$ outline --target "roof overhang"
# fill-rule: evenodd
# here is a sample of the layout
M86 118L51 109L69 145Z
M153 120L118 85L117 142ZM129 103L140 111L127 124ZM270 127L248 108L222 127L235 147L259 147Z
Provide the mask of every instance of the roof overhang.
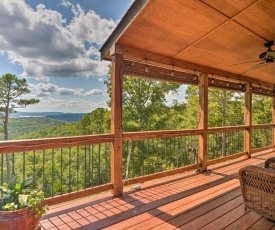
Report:
M259 84L265 84L268 86L274 85L274 62L252 71L244 72L258 63L260 54L266 51L265 43L275 39L275 0L246 0L242 1L228 0L221 1L205 0L188 0L183 1L173 0L166 1L162 0L136 0L100 50L103 59L110 60L112 53L122 53L125 59L139 62L146 59L151 63L160 63L168 68L172 65L191 71L196 71L243 80L247 82L252 81Z

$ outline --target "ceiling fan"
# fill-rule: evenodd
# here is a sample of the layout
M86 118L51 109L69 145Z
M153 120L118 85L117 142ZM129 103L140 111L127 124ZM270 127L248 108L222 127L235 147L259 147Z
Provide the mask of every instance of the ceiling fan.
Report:
M235 64L236 65L240 64L244 64L256 62L260 62L259 63L253 66L241 74L243 74L251 71L262 67L274 62L275 64L275 50L273 50L270 48L274 45L274 41L273 40L264 44L265 47L269 49L267 51L260 54L259 56L259 60L246 62Z

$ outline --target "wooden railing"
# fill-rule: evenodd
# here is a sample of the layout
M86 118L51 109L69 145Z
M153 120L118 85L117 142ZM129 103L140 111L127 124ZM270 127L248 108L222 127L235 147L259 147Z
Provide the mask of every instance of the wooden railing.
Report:
M200 164L198 162L198 135L202 133L202 130L198 129L192 130L175 130L159 131L137 132L132 132L124 133L123 136L125 141L123 151L124 181L125 185L143 182L147 180L159 178L179 173L190 170L199 168Z
M10 153L11 159L11 165L12 173L22 180L28 177L35 177L34 188L41 185L47 197L47 204L54 204L73 199L113 189L113 184L111 180L111 145L115 139L113 134L103 134L101 135L93 135L74 137L53 138L30 140L4 141L0 141L0 161L1 171L0 182L2 183L6 181L6 166L5 155ZM203 129L193 129L191 130L174 130L158 131L136 132L127 132L122 134L123 144L123 158L122 162L124 185L128 185L200 168L201 164L198 152L198 137L203 134ZM244 147L245 131L250 128L252 131L253 152L255 152L274 147L273 140L273 134L274 124L267 125L243 126L207 128L208 148L208 156L207 165L218 163L222 161L239 157L247 154ZM259 142L259 135L266 137Z
M1 184L7 181L7 170L5 154L9 154L11 159L11 168L12 174L16 175L18 182L32 176L35 180L33 186L35 188L42 187L46 197L48 204L54 204L69 200L112 189L112 185L110 182L110 145L114 138L113 134L105 134L103 135L96 135L73 137L53 138L30 140L4 141L0 142L0 157L1 173L0 180Z

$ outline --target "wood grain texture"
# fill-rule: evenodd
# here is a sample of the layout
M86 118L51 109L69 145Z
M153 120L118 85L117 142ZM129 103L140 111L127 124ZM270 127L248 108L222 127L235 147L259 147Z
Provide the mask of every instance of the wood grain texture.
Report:
M237 64L240 63L260 60L258 55L267 50L264 45L267 41L274 40L275 34L275 2L272 0L246 0L242 1L228 0L222 1L200 0L181 1L175 0L166 1L158 0L150 0L140 12L135 12L134 19L128 25L124 31L121 31L115 44L130 47L140 52L127 52L127 56L141 56L151 59L153 54L168 58L162 61L159 59L160 63L168 64L171 58L170 64L178 62L184 62L185 67L190 70L196 70L210 74L213 73L219 76L225 76L227 72L229 78L234 76L245 77L251 81L260 81L264 84L273 84L273 78L272 65L268 65L253 71L243 73L248 69L252 67L255 63Z
M58 148L62 148L80 146L96 144L105 143L110 143L114 140L114 135L112 134L100 134L96 135L91 135L71 137L48 138L29 140L16 140L4 141L0 141L0 154L19 152L31 151L40 150L44 150Z
M252 124L252 95L251 84L248 83L247 85L246 83L245 103L244 120L245 125L249 126L248 127L245 131L244 149L247 153L247 157L250 158L251 156L251 152L252 136L252 132L251 128Z
M123 80L122 81L123 73L122 75L123 67L123 56L119 54L115 54L113 57L112 69L111 82L112 97L111 98L111 133L114 134L114 139L111 145L111 181L114 186L112 192L115 196L123 193L122 170L122 111L122 102Z
M208 75L206 74L200 74L199 77L199 117L198 128L203 129L203 134L199 135L198 144L198 148L199 148L198 152L199 156L199 160L202 165L201 170L206 172L207 168L208 148L207 142L208 140L207 136L208 122Z
M274 227L275 223L251 211L245 211L242 203L241 192L239 186L238 174L239 169L247 165L262 165L264 160L274 155L274 149L252 155L251 159L240 158L209 166L211 173L201 174L195 173L191 171L141 184L141 190L134 191L131 187L126 187L123 195L114 198L111 194L102 194L73 202L56 206L52 206L49 212L40 223L42 228L55 230L60 229L79 228L84 229L114 229L118 230L123 229L159 229L163 230L176 229L220 229L224 228L231 229L270 229Z

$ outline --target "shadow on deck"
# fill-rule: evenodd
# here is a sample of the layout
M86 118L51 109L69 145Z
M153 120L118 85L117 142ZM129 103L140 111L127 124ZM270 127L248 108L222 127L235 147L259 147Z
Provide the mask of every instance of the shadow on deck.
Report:
M125 188L125 192L122 196L114 197L109 193L99 195L70 202L70 203L53 206L46 216L40 222L42 229L116 229L190 229L256 229L275 229L275 222L267 219L254 212L248 210L244 210L238 178L238 170L246 165L257 165L262 166L265 159L275 155L274 149L252 155L251 159L240 158L208 167L211 171L209 173L199 174L193 171L141 184L141 190L136 190L130 187Z

